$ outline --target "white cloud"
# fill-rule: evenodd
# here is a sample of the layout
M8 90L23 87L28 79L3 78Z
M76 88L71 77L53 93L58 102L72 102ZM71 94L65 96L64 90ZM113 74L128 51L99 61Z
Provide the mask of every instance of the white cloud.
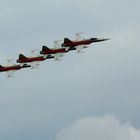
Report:
M69 126L65 128L64 128L57 134L56 139L57 140L140 140L140 130L135 128L128 123L126 123L122 122L115 117L111 115L106 115L108 116L98 117L94 117L82 118L75 122Z

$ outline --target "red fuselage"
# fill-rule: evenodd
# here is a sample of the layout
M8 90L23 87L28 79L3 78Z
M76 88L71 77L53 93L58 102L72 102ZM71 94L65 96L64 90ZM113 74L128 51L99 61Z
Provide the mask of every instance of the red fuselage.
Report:
M63 46L68 47L73 47L81 45L88 45L94 42L89 39L86 40L78 41L74 41L68 42L63 44Z
M44 61L46 59L44 57L40 56L39 57L27 58L18 59L17 62L18 63L25 63L37 61Z
M110 39L101 38L103 39L96 38L84 39L85 40L76 41L72 41L67 38L65 38L64 40L64 44L63 42L62 47L69 47L73 48L77 46L84 45L88 45L92 43L105 41Z
M0 72L10 71L15 70L20 70L21 68L21 66L20 65L16 65L14 66L4 67L0 67Z
M65 48L61 48L57 49L51 49L44 51L39 52L42 54L50 54L63 53L67 52Z

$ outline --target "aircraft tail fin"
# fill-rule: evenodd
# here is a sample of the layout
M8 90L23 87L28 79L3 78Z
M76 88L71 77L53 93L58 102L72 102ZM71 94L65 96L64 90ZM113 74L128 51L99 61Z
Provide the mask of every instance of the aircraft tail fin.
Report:
M64 38L64 44L71 43L72 41L68 38Z
M19 54L19 60L26 59L28 58L22 54Z
M42 52L50 50L52 50L46 46L42 46Z

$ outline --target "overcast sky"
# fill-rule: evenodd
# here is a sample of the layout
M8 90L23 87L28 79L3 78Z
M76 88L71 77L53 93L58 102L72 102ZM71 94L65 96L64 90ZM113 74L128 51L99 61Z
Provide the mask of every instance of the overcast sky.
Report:
M26 69L19 71L14 74L15 78L7 79L4 73L0 74L0 140L57 140L102 140L100 139L109 140L138 140L140 136L140 113L139 109L140 103L140 48L139 44L140 30L140 1L138 0L87 0L73 0L69 1L63 0L38 0L40 1L26 0L23 1L15 0L10 1L6 0L0 0L0 62L3 66L6 62L6 59L17 59L19 53L23 53L28 56L31 49L41 49L41 45L46 45L51 48L54 40L63 40L64 36L74 40L74 33L79 32L85 32L85 38L92 37L99 37L112 38L109 41L93 44L89 48L84 50L86 53L78 54L74 51L67 54L63 57L63 61L56 62L52 60L42 62L40 68L36 70Z

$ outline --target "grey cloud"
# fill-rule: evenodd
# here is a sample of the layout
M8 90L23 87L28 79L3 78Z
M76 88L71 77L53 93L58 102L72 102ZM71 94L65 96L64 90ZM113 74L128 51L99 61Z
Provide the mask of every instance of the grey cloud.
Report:
M99 140L103 140L101 139L108 140L113 140L111 139L118 140L136 140L140 139L140 130L128 124L126 124L120 121L114 117L112 116L104 116L102 117L94 117L82 118L75 122L69 126L65 128L64 128L57 134L56 139L57 140L63 140L65 139L70 140L74 140L78 139L85 140L85 139L90 140L94 140L92 139Z

